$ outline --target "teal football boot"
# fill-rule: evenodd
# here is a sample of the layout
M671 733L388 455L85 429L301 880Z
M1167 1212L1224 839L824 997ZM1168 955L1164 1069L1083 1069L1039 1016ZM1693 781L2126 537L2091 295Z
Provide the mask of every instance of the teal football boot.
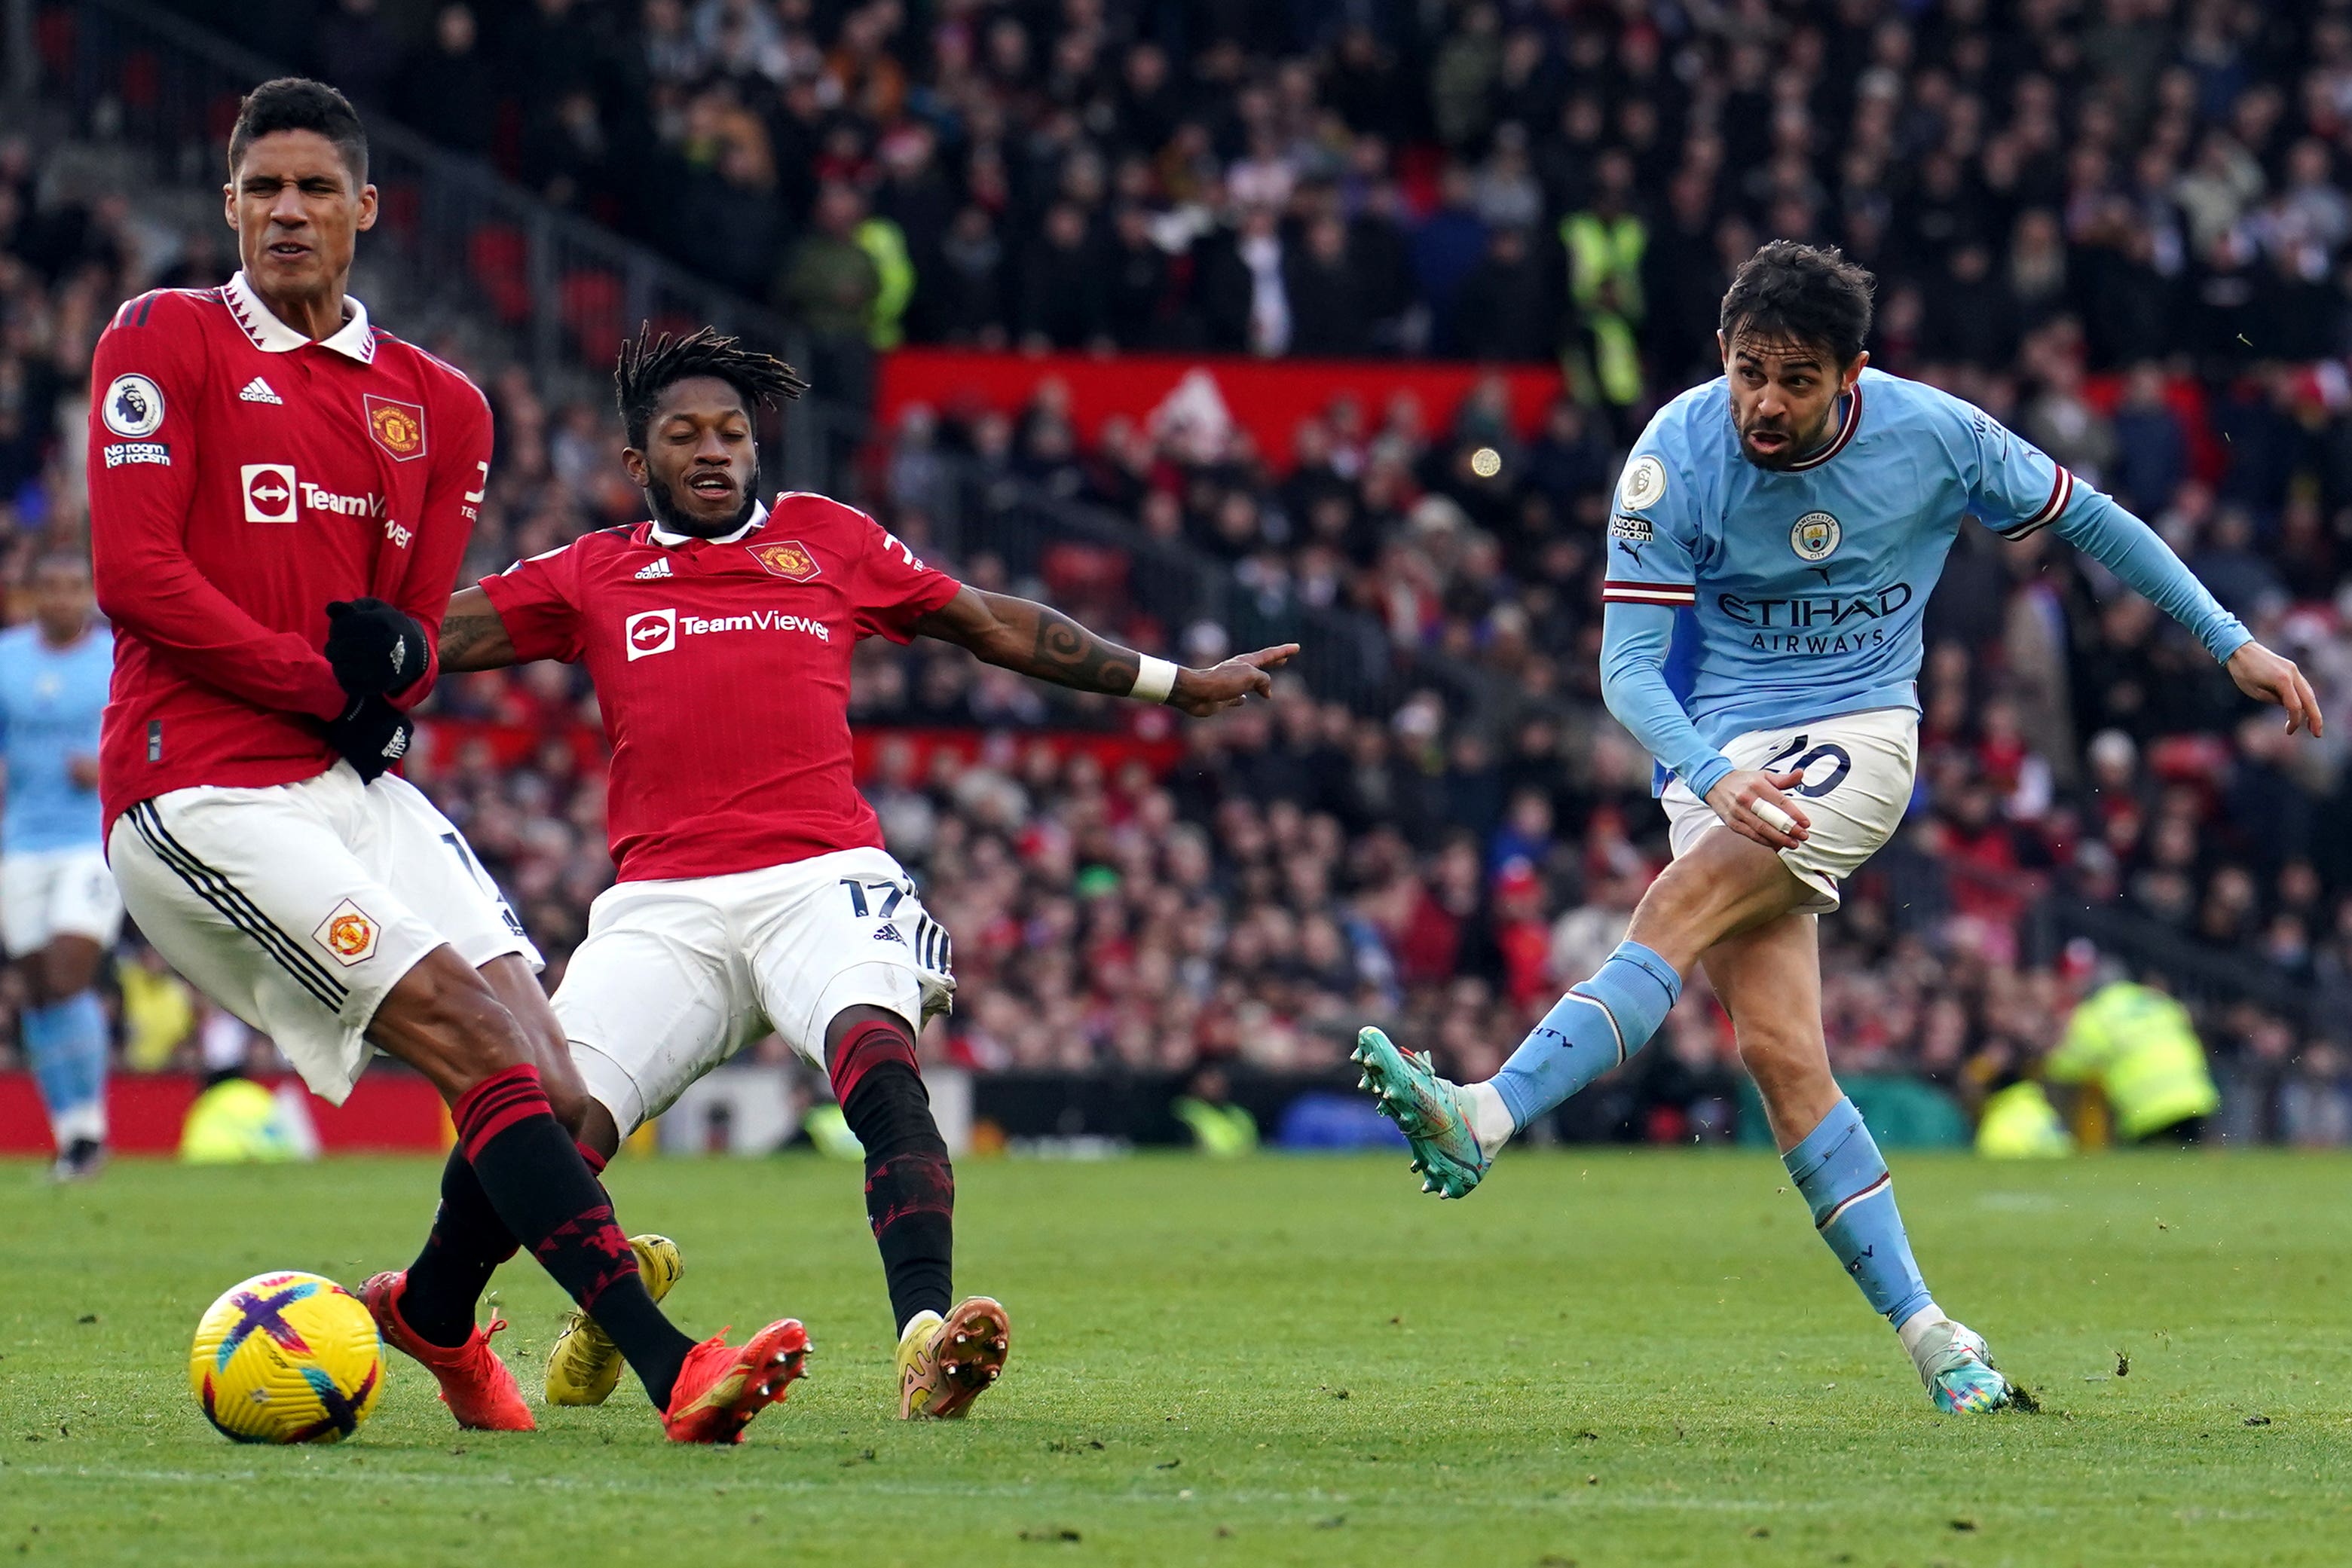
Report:
M1435 1074L1428 1055L1399 1049L1376 1027L1361 1029L1352 1058L1364 1070L1360 1087L1374 1093L1379 1112L1395 1121L1409 1141L1414 1155L1411 1169L1423 1176L1423 1190L1446 1198L1462 1198L1475 1188L1491 1163L1470 1127L1465 1091Z
M1938 1409L1954 1414L1980 1414L1997 1410L2012 1402L2011 1385L1994 1365L1986 1342L1979 1334L1955 1322L1948 1321L1928 1327L1914 1353L1915 1363L1924 1385Z

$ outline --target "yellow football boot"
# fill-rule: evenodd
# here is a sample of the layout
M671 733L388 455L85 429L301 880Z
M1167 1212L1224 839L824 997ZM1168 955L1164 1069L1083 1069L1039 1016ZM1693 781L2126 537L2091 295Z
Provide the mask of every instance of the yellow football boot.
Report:
M928 1311L917 1314L903 1330L896 1358L901 1379L901 1419L952 1419L963 1417L972 1401L1000 1378L1009 1349L1010 1322L1003 1305L991 1298L975 1295L956 1305L945 1318Z
M592 1406L602 1404L614 1389L625 1362L608 1334L587 1314L574 1308L568 1315L564 1327L551 1350L545 1369L544 1394L549 1405ZM660 1235L643 1235L629 1239L644 1286L656 1303L663 1300L683 1273L682 1259L675 1241Z

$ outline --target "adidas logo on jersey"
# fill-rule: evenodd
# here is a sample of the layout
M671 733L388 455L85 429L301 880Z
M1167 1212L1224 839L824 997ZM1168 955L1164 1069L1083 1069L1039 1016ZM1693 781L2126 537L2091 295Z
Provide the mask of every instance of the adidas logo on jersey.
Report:
M282 406L283 400L273 391L262 377L257 376L243 387L238 394L240 401Z
M638 570L634 575L636 580L643 580L667 578L673 575L669 559L664 557Z
M891 941L905 945L905 939L894 925L886 923L876 930L873 939L878 941Z

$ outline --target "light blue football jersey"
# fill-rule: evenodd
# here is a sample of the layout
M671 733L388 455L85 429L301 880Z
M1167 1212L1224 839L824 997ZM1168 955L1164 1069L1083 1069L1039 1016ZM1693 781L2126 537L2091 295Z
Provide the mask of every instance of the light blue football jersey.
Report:
M101 809L98 791L75 783L68 768L70 757L96 759L111 674L113 641L110 628L95 623L79 642L63 650L50 648L31 623L0 632L0 756L5 756L7 774L5 815L0 821L0 852L15 853L99 845L101 836Z
M2147 527L1979 409L1927 385L1866 368L1842 408L1836 435L1815 455L1783 470L1762 469L1742 455L1723 378L1683 393L1659 411L1633 448L1620 480L1610 528L1603 658L1604 690L1612 708L1661 763L1703 796L1731 767L1718 748L1736 735L1883 707L1916 707L1924 612L1964 517L2013 541L2052 526L2169 612L2223 659L2249 636ZM1668 685L1669 632L1676 679Z

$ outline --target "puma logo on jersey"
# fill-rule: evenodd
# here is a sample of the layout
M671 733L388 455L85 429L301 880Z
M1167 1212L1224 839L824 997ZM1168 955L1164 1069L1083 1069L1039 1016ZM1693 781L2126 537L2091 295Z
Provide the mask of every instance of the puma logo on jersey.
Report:
M670 562L666 557L656 560L637 570L633 576L638 580L646 580L667 578L673 575Z
M282 406L283 401L261 376L256 376L239 391L238 396L240 401L250 402Z

